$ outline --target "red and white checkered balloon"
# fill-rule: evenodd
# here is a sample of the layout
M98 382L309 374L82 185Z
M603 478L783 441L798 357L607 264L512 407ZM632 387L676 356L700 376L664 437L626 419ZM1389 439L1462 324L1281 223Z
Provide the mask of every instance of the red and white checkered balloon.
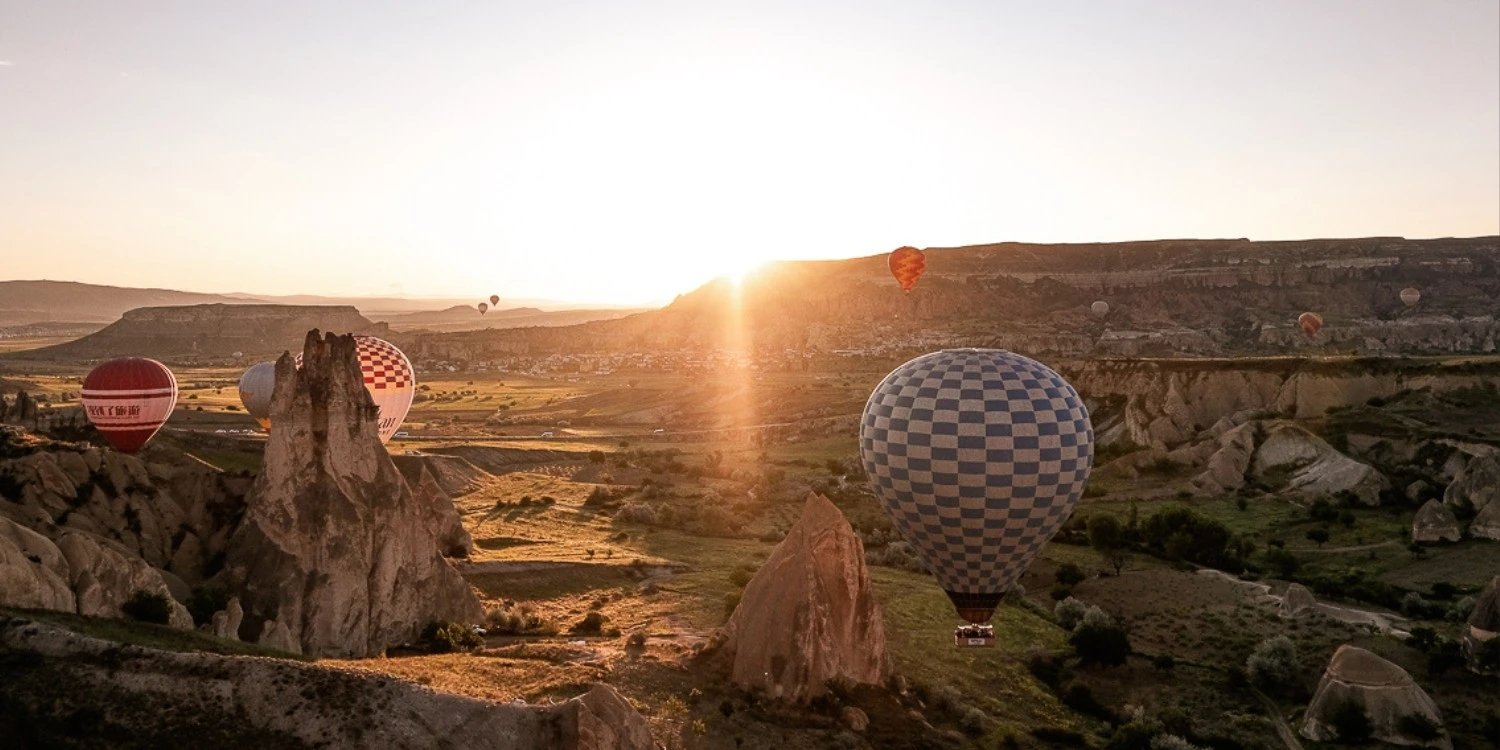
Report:
M410 361L399 349L389 342L373 336L356 335L357 353L365 387L379 410L379 435L382 442L387 442L397 432L410 408L416 391L416 378ZM300 368L303 357L298 353L295 364Z

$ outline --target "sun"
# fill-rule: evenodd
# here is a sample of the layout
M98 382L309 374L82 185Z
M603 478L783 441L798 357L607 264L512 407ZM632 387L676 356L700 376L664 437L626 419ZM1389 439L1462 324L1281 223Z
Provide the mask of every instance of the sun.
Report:
M746 278L752 275L766 265L766 261L750 258L737 258L729 261L726 265L724 275L731 283L737 287L742 285Z

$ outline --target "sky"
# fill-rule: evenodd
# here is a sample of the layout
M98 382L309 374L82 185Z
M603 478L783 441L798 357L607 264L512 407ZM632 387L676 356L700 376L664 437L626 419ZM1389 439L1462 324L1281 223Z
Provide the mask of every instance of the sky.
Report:
M907 245L934 247L1006 241L1061 242L1197 237L1475 236L1500 233L1500 3L1490 0L935 2L623 2L228 2L0 0L0 276L224 292L544 298L582 302L662 303L709 280L768 260L861 257Z

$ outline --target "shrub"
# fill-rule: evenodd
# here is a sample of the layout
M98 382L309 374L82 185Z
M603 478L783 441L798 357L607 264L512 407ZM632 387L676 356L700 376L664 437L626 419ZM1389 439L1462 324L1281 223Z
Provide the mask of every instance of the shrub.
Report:
M1474 652L1474 665L1479 671L1487 673L1500 671L1500 638L1491 638L1478 645Z
M1338 741L1342 744L1352 744L1365 743L1370 739L1373 729L1371 719L1362 705L1355 700L1346 700L1334 706L1329 717L1329 724L1335 731Z
M1315 528L1307 531L1305 536L1309 540L1315 542L1320 547L1329 540L1330 536L1328 529L1324 528Z
M1130 652L1128 636L1124 628L1097 607L1090 607L1069 639L1083 665L1096 664L1107 666L1124 665Z
M740 565L728 574L728 579L731 584L738 588L742 588L746 586L753 577L755 570L751 565Z
M597 635L601 633L607 620L606 616L601 612L597 610L590 610L580 621L573 626L572 632L576 634L588 634Z
M1253 685L1268 690L1278 690L1291 686L1296 680L1299 669L1295 644L1286 636L1280 635L1262 641L1247 659L1245 668L1247 676Z
M625 503L614 516L615 521L653 526L659 524L659 516L656 510L652 505L642 502Z
M740 592L732 592L725 595L724 600L724 612L726 617L731 616L737 607L740 601L742 596Z
M1075 563L1069 562L1065 562L1059 566L1055 574L1055 580L1060 584L1067 586L1073 586L1085 580L1086 576L1082 568Z
M1090 688L1086 685L1079 683L1073 683L1063 692L1062 702L1069 707L1082 713L1108 720L1113 719L1113 714L1108 708L1098 701Z
M483 646L483 640L470 626L446 621L435 621L428 624L421 633L420 644L424 649L434 653L443 653L457 651L466 651Z
M641 649L645 648L647 636L644 631L634 631L627 639L627 647L633 649Z
M217 587L200 585L193 588L187 603L188 610L191 615L196 626L202 626L210 623L214 614L225 609L228 605L229 595L225 590Z
M1152 663L1156 669L1164 671L1172 671L1175 667L1175 658L1169 654L1159 654L1153 658Z
M1164 553L1170 558L1178 558L1207 566L1222 566L1227 560L1225 551L1234 536L1225 525L1181 505L1165 508L1148 517L1142 527L1143 538L1148 545Z
M160 594L144 590L137 590L121 607L122 612L129 617L137 621L165 625L169 623L171 611L167 597Z
M961 711L958 720L958 724L963 731L973 736L978 736L983 734L989 721L988 717L982 710L970 705Z
M1454 602L1447 610L1445 616L1449 621L1458 622L1463 622L1467 620L1471 614L1476 604L1476 600L1472 597L1466 596Z
M1084 603L1073 597L1067 597L1056 604L1054 608L1054 615L1058 623L1062 628L1071 631L1081 622L1088 608Z
M1267 549L1264 555L1264 560L1267 566L1281 578L1290 578L1300 567L1300 561L1295 554L1279 546L1272 546Z
M1114 514L1102 512L1090 516L1087 522L1089 544L1099 553L1118 575L1127 560L1127 541L1124 526Z
M1085 736L1076 731L1057 727L1044 727L1031 728L1029 732L1033 738L1047 742L1069 747L1086 747Z
M1027 663L1028 671L1041 682L1055 690L1059 685L1062 677L1063 665L1062 660L1056 656L1049 654L1039 652L1031 654L1028 658Z

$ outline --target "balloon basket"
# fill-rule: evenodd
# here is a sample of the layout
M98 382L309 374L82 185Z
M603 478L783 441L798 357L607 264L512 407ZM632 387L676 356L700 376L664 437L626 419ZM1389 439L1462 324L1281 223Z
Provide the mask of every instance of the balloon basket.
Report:
M974 625L970 624L957 627L954 632L955 645L959 648L993 648L995 643L994 628L990 625Z

